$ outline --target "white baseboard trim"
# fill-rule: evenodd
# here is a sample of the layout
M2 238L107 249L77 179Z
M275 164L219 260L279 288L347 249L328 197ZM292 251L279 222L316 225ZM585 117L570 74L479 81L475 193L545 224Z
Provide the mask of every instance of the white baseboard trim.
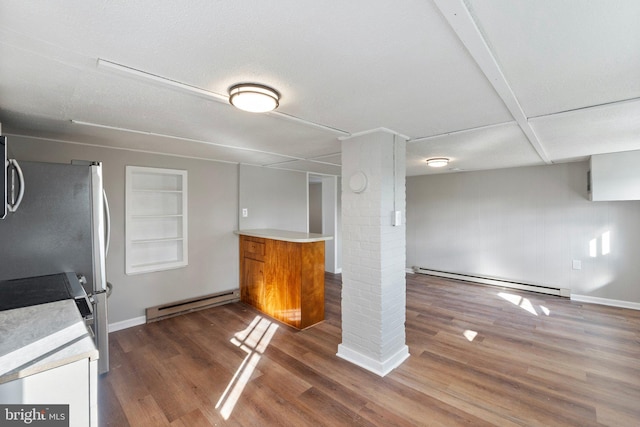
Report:
M141 316L135 318L129 319L122 321L109 324L109 332L113 332L144 324L146 323L146 316Z
M415 274L415 272L413 268L406 268L405 271L408 274Z
M378 361L349 348L342 344L339 344L337 356L373 373L383 377L404 362L410 355L408 350L408 346L404 345L400 350L386 360L384 361Z
M616 307L622 308L626 308L636 310L640 310L640 303L630 302L621 300L617 300L583 295L571 294L571 300L573 301L589 303L597 304Z

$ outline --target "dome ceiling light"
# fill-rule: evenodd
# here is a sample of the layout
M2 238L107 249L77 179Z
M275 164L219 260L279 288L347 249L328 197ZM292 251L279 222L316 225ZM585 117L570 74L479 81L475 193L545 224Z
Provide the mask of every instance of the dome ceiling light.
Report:
M263 85L250 83L243 83L232 86L229 90L229 102L237 108L245 111L259 113L271 111L278 107L279 103L280 95L277 91L269 87Z
M446 166L449 162L449 158L440 157L442 158L435 158L427 159L426 162L428 166L437 168Z

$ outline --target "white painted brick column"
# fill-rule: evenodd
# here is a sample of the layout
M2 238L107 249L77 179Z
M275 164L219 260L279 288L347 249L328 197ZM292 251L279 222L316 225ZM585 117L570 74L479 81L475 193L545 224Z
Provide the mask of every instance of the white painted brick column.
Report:
M342 240L343 246L342 261L342 342L338 348L338 356L377 374L383 376L402 363L409 355L405 339L406 300L405 261L406 255L405 200L406 140L388 131L381 130L347 139L342 142ZM352 178L361 173L366 177L366 187L362 192L353 191L351 184ZM394 211L401 211L401 225L393 225ZM352 182L357 185L361 180L355 177Z

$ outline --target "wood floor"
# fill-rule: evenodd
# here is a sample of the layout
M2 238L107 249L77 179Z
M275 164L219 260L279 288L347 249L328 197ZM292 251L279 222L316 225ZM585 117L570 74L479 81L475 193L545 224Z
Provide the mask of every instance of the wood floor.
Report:
M412 356L383 379L335 356L340 339L340 276L326 275L326 322L300 332L264 317L243 303L230 304L111 333L111 372L99 380L101 426L286 426L460 426L640 426L640 312L575 302L555 297L482 286L422 275L407 275L406 339Z

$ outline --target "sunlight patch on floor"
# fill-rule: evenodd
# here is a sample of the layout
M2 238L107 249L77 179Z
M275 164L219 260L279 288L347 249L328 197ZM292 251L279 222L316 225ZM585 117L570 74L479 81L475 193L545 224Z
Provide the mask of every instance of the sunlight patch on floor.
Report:
M247 328L236 333L230 341L247 353L247 355L235 373L216 405L216 409L218 409L225 420L228 420L246 385L249 381L262 355L267 348L278 327L278 325L257 315Z
M498 295L503 299L511 303L536 316L540 315L536 309L529 299L518 295L504 292L499 292ZM550 314L550 310L546 307L541 305L539 307L541 313L547 316L551 315Z
M470 342L472 342L478 334L478 332L471 330L466 330L463 332L463 336Z

